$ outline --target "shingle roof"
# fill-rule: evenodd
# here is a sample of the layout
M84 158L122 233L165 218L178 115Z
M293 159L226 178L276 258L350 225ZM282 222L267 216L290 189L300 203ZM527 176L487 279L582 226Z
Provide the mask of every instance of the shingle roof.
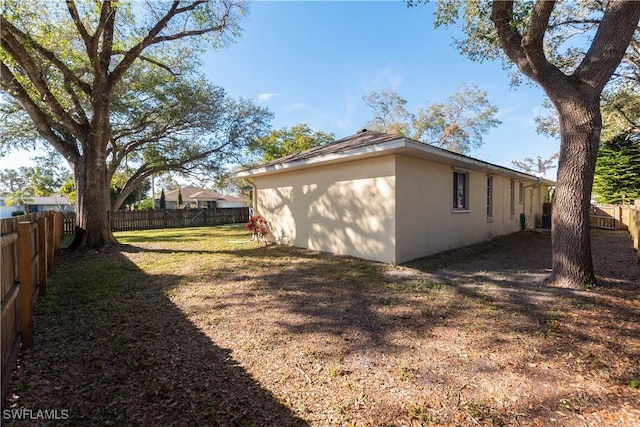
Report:
M215 200L223 197L223 195L214 191L201 188L197 187L181 187L180 190L183 200L194 200L199 198L200 200L209 199ZM168 201L173 202L177 201L178 189L165 192L165 200Z
M459 167L471 167L493 173L499 171L510 175L514 175L529 179L541 181L551 185L556 185L553 181L540 178L502 166L490 163L462 154L457 153L422 142L396 135L363 129L355 134L318 147L313 148L258 165L248 170L238 172L237 176L250 176L258 174L273 173L299 167L303 167L317 161L328 161L332 159L340 158L344 160L350 158L352 154L392 152L391 150L430 159L436 161L444 162Z
M246 200L242 198L232 195L224 195L223 194L222 199L229 202L245 202Z

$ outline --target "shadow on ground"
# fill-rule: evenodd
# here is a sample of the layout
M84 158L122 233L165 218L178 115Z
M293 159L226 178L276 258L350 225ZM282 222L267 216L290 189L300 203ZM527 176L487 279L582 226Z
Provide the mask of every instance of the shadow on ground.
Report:
M56 410L59 418L54 425L94 426L115 425L300 426L307 424L292 414L272 393L260 386L233 358L230 350L218 347L189 320L165 295L164 291L181 280L176 276L146 276L134 265L115 249L75 255L58 264L50 281L49 294L39 297L35 317L36 341L33 350L22 352L8 401L3 402L3 425L50 425L46 419L19 421L7 419L5 409L14 409L24 416L37 416L37 411Z
M550 274L551 246L549 234L536 232L518 233L481 244L396 267L367 262L348 257L331 257L309 251L277 247L240 250L228 252L262 268L259 275L227 270L227 279L252 282L252 286L236 289L237 293L220 296L217 304L251 312L259 305L271 318L259 334L278 332L269 338L275 342L282 337L291 337L291 343L324 337L327 358L331 352L353 363L344 369L352 373L353 366L371 369L378 357L397 357L399 365L410 366L415 374L417 387L450 397L447 407L500 422L514 422L513 414L553 425L552 419L559 411L568 425L576 425L584 414L596 414L600 411L621 412L636 401L634 385L640 377L640 349L637 345L640 315L634 302L640 292L640 271L627 233L595 231L592 238L596 272L601 284L595 288L572 290L544 286L544 279ZM500 404L513 398L515 402L500 407L488 397L494 383ZM468 406L486 401L471 411ZM432 361L428 363L421 362L421 356Z
M421 420L448 425L624 425L624 420L639 420L637 390L630 385L640 379L637 296L640 292L640 270L627 245L619 252L613 240L626 238L621 234L594 234L594 258L601 286L579 290L549 288L542 284L550 266L550 235L522 233L401 266L392 266L286 247L221 249L211 248L120 246L124 253L164 255L178 253L198 264L176 275L145 275L121 253L91 255L67 261L56 269L52 293L38 303L36 348L22 356L12 406L31 409L68 409L70 425L306 425L294 412L314 425L420 425ZM98 283L88 283L88 277L105 278ZM630 416L619 418L630 407Z

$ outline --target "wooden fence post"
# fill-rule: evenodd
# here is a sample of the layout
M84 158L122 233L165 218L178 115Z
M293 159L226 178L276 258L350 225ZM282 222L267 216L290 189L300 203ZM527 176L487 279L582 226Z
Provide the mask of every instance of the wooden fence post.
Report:
M47 219L47 258L48 270L50 273L53 269L55 248L55 245L53 237L54 233L54 221L53 212L48 212Z
M59 248L62 239L63 227L63 217L61 212L53 212L54 220L54 231L53 242L55 248Z
M629 214L629 225L633 225L633 243L633 247L636 248L636 254L638 257L638 262L640 262L640 198L635 203L632 210ZM633 220L634 224L630 224ZM635 218L630 218L633 216ZM628 227L631 229L632 227Z
M43 216L38 219L38 251L39 273L39 288L42 293L46 293L47 287L48 266L47 265L48 244L47 233L48 229L47 224L47 216Z
M31 222L19 222L18 227L18 242L19 264L20 294L21 327L22 341L23 348L31 348L33 345L33 287L32 261L32 247Z

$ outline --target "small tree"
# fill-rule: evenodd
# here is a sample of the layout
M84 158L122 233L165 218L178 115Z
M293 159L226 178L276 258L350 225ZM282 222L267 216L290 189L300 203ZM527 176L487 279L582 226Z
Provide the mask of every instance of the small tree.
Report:
M609 142L601 144L597 161L593 186L593 191L595 198L599 203L622 204L628 204L640 197L640 144L637 138L628 138L623 135Z
M177 207L181 207L183 203L183 200L180 189L178 189L177 202Z
M138 203L137 208L140 211L144 211L153 210L154 204L153 199L149 198L145 198Z
M26 192L23 190L19 189L7 194L5 201L5 205L10 206L14 205L17 207L22 208L22 210L26 211L26 206L35 200Z
M159 208L162 209L166 209L166 199L164 191L164 187L161 191L160 199L159 204Z

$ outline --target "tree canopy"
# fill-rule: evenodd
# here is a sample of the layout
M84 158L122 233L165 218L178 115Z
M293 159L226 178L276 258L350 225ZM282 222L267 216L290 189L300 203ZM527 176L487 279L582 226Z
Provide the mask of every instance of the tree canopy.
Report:
M379 93L374 91L363 97L365 104L373 110L374 117L365 125L369 129L401 135L459 153L469 153L472 149L480 147L483 143L483 137L490 129L499 126L502 122L496 118L497 108L489 103L488 94L472 84L461 84L454 93L443 102L429 104L424 108L420 108L417 113L410 113L405 106L407 101L392 90Z
M3 134L3 150L29 140L34 128L40 138L63 155L74 173L77 201L76 246L98 248L115 241L109 227L107 213L111 206L109 191L111 177L125 161L135 170L122 191L121 198L152 174L165 170L186 170L218 153L223 157L237 151L253 137L266 129L271 113L245 100L231 100L222 90L205 81L194 69L199 63L198 55L206 49L227 46L240 34L239 24L248 11L242 1L226 0L211 2L196 0L157 2L68 0L64 2L6 0L3 4L0 26L1 42L0 56L4 122L13 134Z
M250 154L249 161L268 162L288 155L293 154L315 147L326 144L335 140L335 134L311 130L307 124L299 124L288 128L284 128L277 130L273 130L266 135L262 137L255 138L252 142L249 147Z

